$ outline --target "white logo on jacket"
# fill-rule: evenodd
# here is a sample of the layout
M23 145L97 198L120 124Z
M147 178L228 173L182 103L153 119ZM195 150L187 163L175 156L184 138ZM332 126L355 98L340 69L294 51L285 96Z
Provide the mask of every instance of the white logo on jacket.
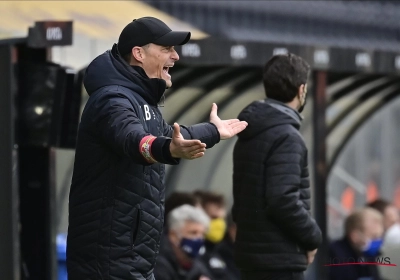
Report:
M144 105L145 121L146 119L146 121L151 119L150 109L148 105Z

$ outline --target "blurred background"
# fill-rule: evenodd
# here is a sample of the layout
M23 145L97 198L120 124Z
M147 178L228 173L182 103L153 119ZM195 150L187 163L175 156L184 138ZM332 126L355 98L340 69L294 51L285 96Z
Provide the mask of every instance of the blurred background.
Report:
M261 76L263 64L274 54L292 52L305 58L312 67L302 131L309 148L309 163L312 181L313 213L324 232L326 244L307 273L307 279L321 279L328 243L343 236L343 221L353 210L379 198L385 199L400 210L400 75L400 1L194 1L161 1L0 1L0 93L1 97L0 212L0 274L2 279L62 279L57 274L62 264L62 244L68 225L68 197L72 174L76 133L81 111L88 97L82 84L85 67L98 55L111 48L125 25L135 18L151 16L161 19L173 30L190 30L193 38L187 45L177 48L181 59L171 71L174 86L166 92L166 99L161 109L167 122L188 125L206 121L213 102L218 104L220 118L235 118L244 107L255 100L264 98ZM167 196L175 192L202 190L218 193L224 196L228 212L232 203L232 152L236 139L230 139L207 151L206 156L195 161L182 161L179 166L167 167L166 182ZM399 268L392 268L386 279L398 279Z

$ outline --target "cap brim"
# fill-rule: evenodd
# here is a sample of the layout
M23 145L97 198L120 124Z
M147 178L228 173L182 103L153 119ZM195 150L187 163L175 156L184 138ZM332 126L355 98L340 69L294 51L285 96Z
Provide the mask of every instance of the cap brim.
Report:
M152 43L163 46L170 46L183 45L187 43L190 40L191 34L190 32L172 31L168 33L159 38Z

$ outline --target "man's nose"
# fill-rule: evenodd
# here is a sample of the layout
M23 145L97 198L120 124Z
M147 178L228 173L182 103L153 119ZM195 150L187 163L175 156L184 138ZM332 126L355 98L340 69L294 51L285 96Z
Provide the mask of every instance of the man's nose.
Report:
M172 59L176 61L180 60L179 59L179 56L175 49L174 49L171 55L171 59Z

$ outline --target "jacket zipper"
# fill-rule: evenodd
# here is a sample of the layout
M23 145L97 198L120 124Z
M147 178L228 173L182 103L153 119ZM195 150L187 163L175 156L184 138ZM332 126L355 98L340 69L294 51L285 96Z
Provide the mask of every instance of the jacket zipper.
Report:
M131 249L133 249L135 245L135 243L139 233L141 221L141 210L139 209L137 209L136 218L133 222L133 224L131 234Z

